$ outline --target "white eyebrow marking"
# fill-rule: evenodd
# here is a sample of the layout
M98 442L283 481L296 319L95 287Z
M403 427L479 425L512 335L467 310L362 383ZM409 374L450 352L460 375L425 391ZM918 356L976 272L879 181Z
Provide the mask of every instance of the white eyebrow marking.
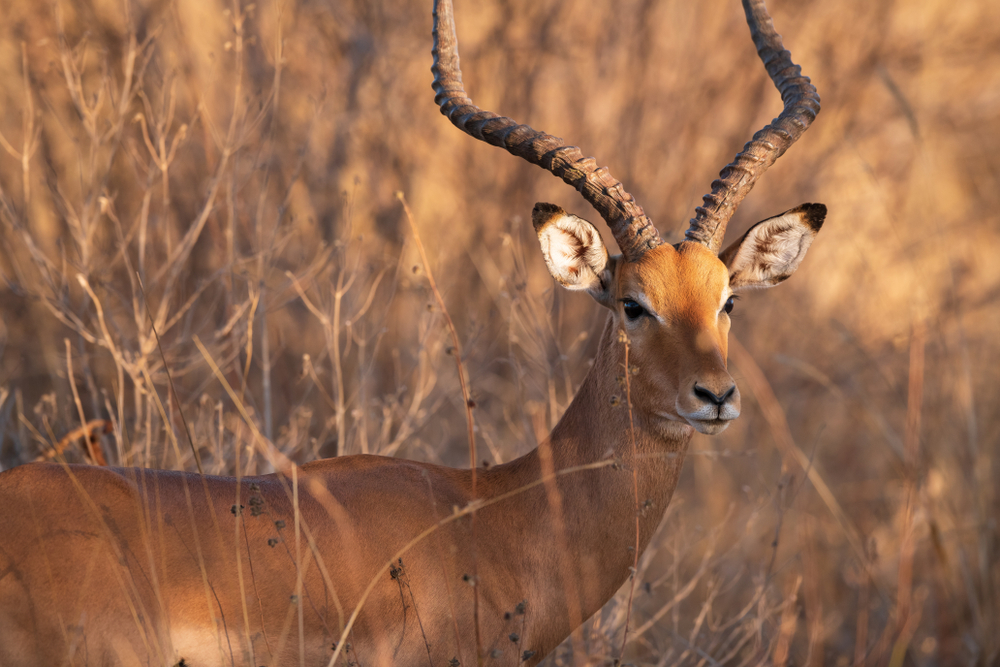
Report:
M722 311L728 299L733 293L728 284L723 288L719 305L716 311L716 322L718 322L719 315Z
M644 294L639 297L638 301L645 309L649 313L661 324L665 324L666 320L649 305L645 298Z

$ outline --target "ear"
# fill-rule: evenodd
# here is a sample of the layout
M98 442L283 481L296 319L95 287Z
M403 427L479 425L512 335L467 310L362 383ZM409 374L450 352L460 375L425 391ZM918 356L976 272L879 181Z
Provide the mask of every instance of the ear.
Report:
M532 222L538 236L543 256L550 273L561 285L571 290L586 290L600 301L610 285L609 254L596 227L588 221L566 212L554 204L537 203L533 209Z
M798 267L824 221L827 209L825 205L807 203L756 224L747 231L745 235L720 254L719 258L729 269L731 288L736 291L771 287L787 279Z

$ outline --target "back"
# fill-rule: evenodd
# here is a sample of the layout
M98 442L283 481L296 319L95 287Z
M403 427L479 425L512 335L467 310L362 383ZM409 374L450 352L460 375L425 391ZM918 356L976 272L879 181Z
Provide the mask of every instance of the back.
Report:
M292 664L303 654L307 664L324 664L369 582L376 583L354 627L355 651L366 651L371 665L411 661L411 650L427 655L421 627L413 621L412 601L400 602L404 587L428 604L445 589L438 578L445 559L459 572L462 554L426 539L405 555L407 568L379 577L397 550L464 501L460 489L463 472L375 457L348 457L300 467L295 482L272 475L237 479L165 471L31 464L0 473L0 626L0 665L95 665ZM451 545L468 540L458 521L445 531ZM372 529L362 534L356 530L359 514L369 515ZM372 484L371 471L377 467L390 490Z

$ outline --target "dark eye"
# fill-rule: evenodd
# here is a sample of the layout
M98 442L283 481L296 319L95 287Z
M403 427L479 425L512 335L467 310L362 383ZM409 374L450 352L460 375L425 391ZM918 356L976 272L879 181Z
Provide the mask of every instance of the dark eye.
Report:
M623 303L623 308L626 315L630 320L634 320L640 317L646 312L644 308L634 300L625 300Z
M723 309L727 314L731 313L734 307L737 297L735 295L731 295L727 300L723 308Z

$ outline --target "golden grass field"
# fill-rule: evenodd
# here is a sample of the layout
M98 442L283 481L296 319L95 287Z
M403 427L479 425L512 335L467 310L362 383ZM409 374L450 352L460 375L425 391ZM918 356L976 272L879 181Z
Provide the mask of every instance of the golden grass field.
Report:
M587 296L557 290L543 263L528 219L534 201L551 201L596 220L585 201L550 174L460 133L437 111L430 86L431 0L224 1L208 0L4 0L0 46L0 468L34 460L88 419L111 419L116 429L102 441L111 463L193 470L180 418L183 412L209 472L233 474L237 449L245 473L269 471L239 405L266 439L294 461L363 451L468 466L464 407L449 338L395 192L404 193L459 334L475 401L478 458L498 463L522 455L556 422L588 368L605 315ZM640 665L1000 665L1000 403L1000 2L774 0L770 10L787 48L820 90L824 109L810 130L763 178L730 225L733 239L755 221L808 201L824 202L831 212L805 263L787 284L742 298L735 312L729 364L743 394L743 416L720 437L695 436L682 480L659 533L642 559L625 661ZM577 143L620 178L668 240L677 241L720 168L782 107L753 49L737 0L460 1L456 9L466 85L476 103ZM619 653L628 587L551 659L551 664L609 664ZM234 390L232 400L195 344L197 336ZM64 457L83 461L83 448L71 445ZM162 357L150 328L150 316L163 340ZM180 402L168 391L168 367Z

